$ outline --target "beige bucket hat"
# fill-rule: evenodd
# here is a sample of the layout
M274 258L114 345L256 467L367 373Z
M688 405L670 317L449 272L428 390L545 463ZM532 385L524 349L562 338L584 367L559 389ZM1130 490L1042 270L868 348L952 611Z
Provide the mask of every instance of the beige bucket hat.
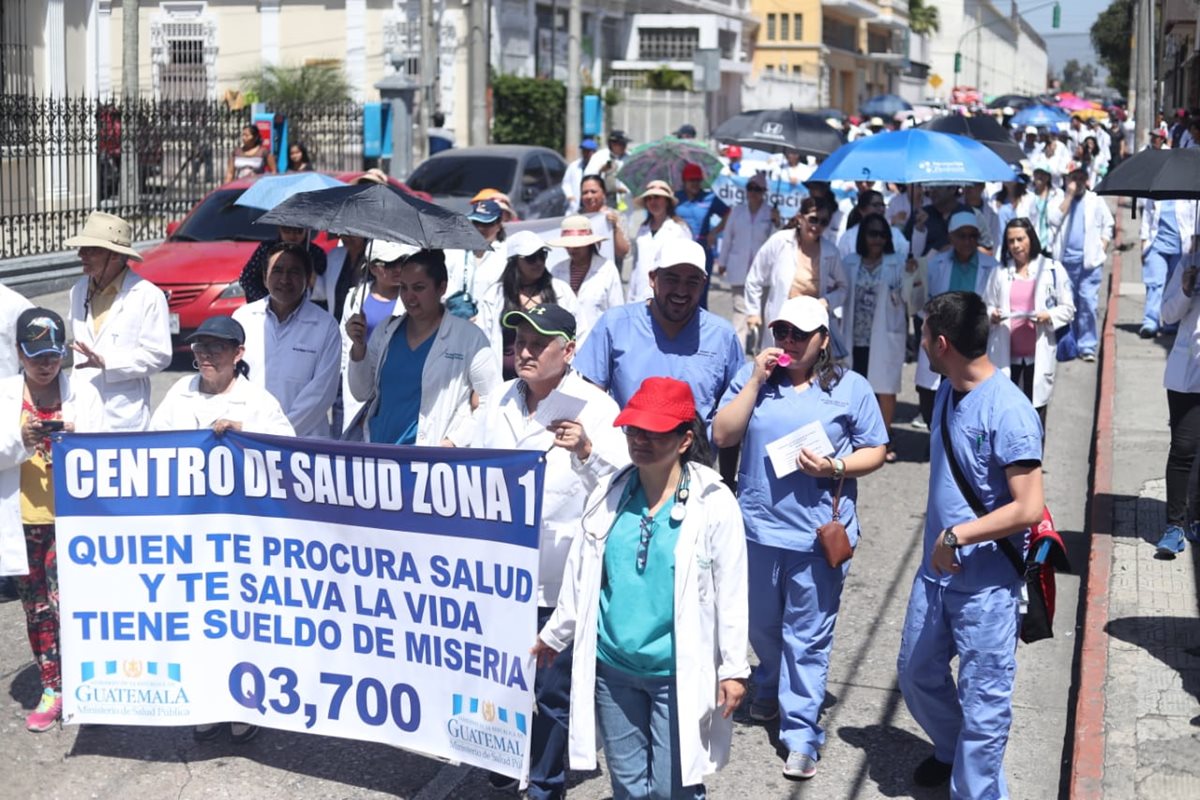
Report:
M659 196L667 198L673 210L676 202L676 197L670 186L666 181L660 180L654 180L649 183L646 188L635 200L636 207L643 207L647 198L655 196Z
M89 215L82 230L77 234L65 240L64 245L68 247L98 247L128 256L139 261L143 260L142 256L132 248L132 225L120 217L105 212L95 211Z
M607 237L593 233L590 221L584 215L573 215L563 219L561 226L561 236L555 239L551 239L546 242L549 246L567 248L589 246L608 239Z

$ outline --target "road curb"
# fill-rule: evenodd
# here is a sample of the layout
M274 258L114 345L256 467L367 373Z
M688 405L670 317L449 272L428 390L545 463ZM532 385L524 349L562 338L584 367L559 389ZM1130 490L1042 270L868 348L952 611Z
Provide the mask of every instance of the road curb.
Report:
M1109 601L1112 556L1113 514L1112 494L1116 351L1115 329L1120 292L1122 264L1120 225L1115 226L1113 258L1100 346L1100 366L1093 437L1093 477L1089 493L1091 541L1084 602L1084 614L1079 663L1078 690L1075 711L1069 796L1081 800L1102 798L1106 744L1105 712L1106 708L1104 689L1107 674Z

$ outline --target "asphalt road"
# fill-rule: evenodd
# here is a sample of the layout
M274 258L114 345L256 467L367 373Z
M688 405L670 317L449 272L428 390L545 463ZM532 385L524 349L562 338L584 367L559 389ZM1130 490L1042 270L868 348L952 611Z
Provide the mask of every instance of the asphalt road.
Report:
M418 800L497 798L480 770L446 764L381 745L269 730L245 746L193 742L189 728L69 726L38 735L25 732L22 720L41 692L28 649L19 603L0 603L0 687L6 690L0 710L0 744L5 770L0 796L18 798L290 798L414 798ZM827 705L822 719L828 738L816 778L800 785L781 777L782 754L766 728L743 724L736 727L731 764L707 782L711 798L770 799L795 797L856 798L945 798L947 790L915 791L908 782L912 770L932 749L908 713L897 688L895 662L909 588L919 561L926 491L928 434L907 424L917 412L911 365L907 366L894 435L901 460L862 480L858 508L864 533L845 588L831 665ZM1012 797L1028 800L1060 798L1069 703L1079 579L1060 574L1056 639L1019 648L1015 717L1006 762ZM1079 570L1087 563L1083 530L1097 365L1075 362L1060 366L1048 423L1046 496ZM607 775L602 772L570 774L569 798L585 800L611 797ZM179 364L154 380L156 400L191 364ZM34 300L65 314L66 294L60 292ZM711 304L718 314L728 310L728 294L714 291Z

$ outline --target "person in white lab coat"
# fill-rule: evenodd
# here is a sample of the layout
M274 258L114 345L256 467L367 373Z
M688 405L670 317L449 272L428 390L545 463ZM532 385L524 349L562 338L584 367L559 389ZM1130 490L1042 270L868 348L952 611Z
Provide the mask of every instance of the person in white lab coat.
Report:
M547 303L528 310L513 310L504 315L503 324L515 331L516 378L497 391L480 410L472 445L480 448L534 450L547 453L542 505L537 619L539 629L547 622L557 603L565 564L589 495L603 479L629 462L624 439L613 423L619 411L615 401L569 368L575 350L576 320L565 308ZM563 652L551 665L537 670L529 781L531 797L562 798L565 790L564 756L567 749L571 655ZM560 399L576 398L581 405L567 417L550 415ZM496 787L513 779L493 773L491 781Z
M569 758L573 769L595 769L597 722L615 797L704 797L703 778L727 763L732 737L732 715L743 699L748 675L748 593L745 533L737 502L717 472L707 467L707 435L686 382L655 376L643 382L614 422L623 427L633 466L612 475L588 499L568 559L556 608L532 650L542 664L573 644Z
M607 238L594 233L588 217L577 215L564 218L561 225L561 236L546 242L548 246L566 248L569 259L557 263L551 270L552 277L568 285L577 298L574 314L576 322L576 343L580 346L604 312L610 308L624 304L624 294L619 273L613 261L601 256L598 244Z
M477 251L450 249L444 250L444 259L448 275L443 301L450 313L465 319L473 319L478 315L478 299L500 278L506 262L507 254L506 242L507 235L503 227L503 209L497 200L487 199L476 203L467 217L487 243L487 248Z
M348 382L353 396L366 404L343 438L362 438L367 441L428 446L467 446L473 437L476 407L483 405L500 384L499 358L493 354L483 333L473 323L450 314L440 300L446 289L447 275L444 254L438 250L422 250L404 260L400 281L400 299L405 312L376 327L368 341L364 316L360 312L347 320L346 329L352 341Z
M636 200L634 204L645 209L646 215L635 236L634 249L635 258L626 293L626 302L631 303L643 302L654 296L649 276L658 266L658 254L664 242L673 239L692 240L692 235L686 222L675 214L676 197L669 184L660 180L650 181L644 192Z
M314 273L306 249L299 245L281 242L269 250L265 275L268 296L237 309L233 316L245 330L245 360L250 368L249 379L268 390L280 403L299 437L325 437L329 435L329 411L335 398L340 377L342 342L337 323L331 314L308 300L308 285Z
M1047 409L1052 393L1057 361L1055 330L1069 324L1074 316L1073 290L1065 269L1045 252L1031 220L1023 217L1011 221L1005 226L1002 265L991 272L984 297L988 307L991 328L989 333L988 356L994 365L1012 378L1031 401L1038 413L1045 431Z
M715 265L717 274L724 278L731 296L731 322L742 346L757 349L757 335L751 342L750 330L747 324L747 309L745 301L745 285L750 266L759 250L776 230L781 222L778 209L765 203L767 184L765 176L760 173L749 178L745 191L746 201L733 207L723 224L724 238Z
M105 403L104 431L144 431L150 419L151 377L171 364L172 348L168 308L164 292L129 269L128 261L142 258L131 246L132 226L119 217L102 212L92 212L80 233L64 241L65 246L78 247L84 274L71 288L69 323L74 341L73 349L85 358L75 363L70 380L91 382Z
M4 285L0 283L0 378L16 375L20 368L15 338L14 339L18 319L24 310L35 307L27 298Z

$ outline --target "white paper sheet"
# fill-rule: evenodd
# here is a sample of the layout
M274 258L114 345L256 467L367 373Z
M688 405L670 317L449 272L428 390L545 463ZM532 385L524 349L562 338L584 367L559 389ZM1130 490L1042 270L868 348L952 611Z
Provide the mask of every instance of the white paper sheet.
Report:
M835 451L832 444L819 421L813 421L778 439L766 444L766 450L777 478L781 478L798 470L797 457L801 449L807 449L823 457L832 456Z
M534 415L534 420L543 426L548 428L555 420L576 420L586 404L584 400L555 389L538 403L537 410Z

